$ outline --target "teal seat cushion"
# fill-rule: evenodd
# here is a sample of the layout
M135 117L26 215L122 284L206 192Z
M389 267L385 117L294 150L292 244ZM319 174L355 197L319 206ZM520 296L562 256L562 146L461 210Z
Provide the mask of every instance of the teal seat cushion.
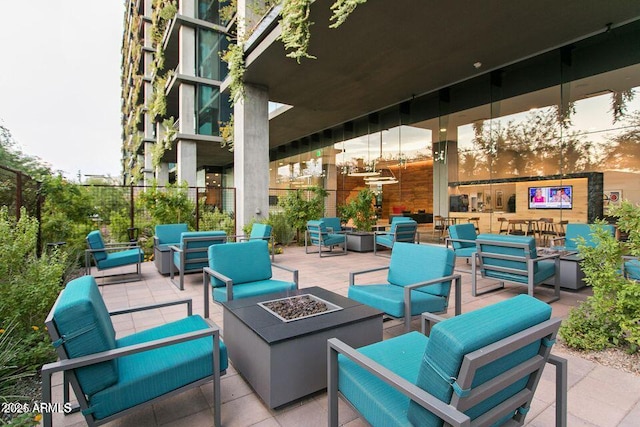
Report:
M565 244L565 249L569 251L578 251L578 238L581 237L585 239L584 244L589 247L594 247L596 243L593 238L591 227L600 227L604 229L613 236L615 233L615 229L613 225L607 224L586 224L570 223L566 225Z
M467 258L473 257L476 252L476 248L477 247L473 246L471 247L466 247L458 249L455 249L455 251L456 257Z
M155 226L155 237L157 238L160 245L178 245L180 241L182 232L188 232L188 227L186 223L179 223L177 224L161 224Z
M412 426L407 418L409 400L407 397L343 356L338 355L338 387L340 391L371 425L390 427L399 426ZM422 357L429 338L415 331L380 342L359 348L358 351L412 383L416 382Z
M461 242L453 241L452 246L458 255L458 250L464 248L474 248L475 253L475 241L477 237L474 224L470 223L465 224L451 225L449 228L449 234L452 239L464 240L468 240L472 242Z
M97 262L101 261L107 258L107 251L102 251L99 249L104 249L105 247L100 231L94 230L88 234L86 239L88 244L89 248L93 250L92 254L94 258Z
M455 254L453 250L436 245L420 244L421 245L397 241L393 248L387 280L391 285L404 286L452 275L455 264ZM439 296L448 296L450 291L450 282L432 285L416 290L416 292L427 293Z
M246 242L228 243L224 245L211 245L208 250L208 267L231 279L235 285L250 282L262 281L271 279L272 275L272 270L267 240L253 240ZM215 287L224 287L225 283L218 279L212 277L212 285Z
M391 225L392 224L399 222L403 222L412 221L414 220L410 217L400 216L394 216L391 221Z
M323 242L324 246L333 246L345 243L347 237L343 234L339 234L329 233L325 236L323 236Z
M624 263L624 268L625 272L627 275L627 277L637 281L640 281L640 261L638 260L629 260Z
M383 234L379 234L375 236L375 240L376 244L391 248L392 247L394 242L393 239L393 235L389 234L390 233L387 233Z
M57 346L62 342L68 358L75 358L116 348L115 332L108 312L94 278L90 276L84 276L73 280L68 283L58 299L53 315L53 320L59 335L63 338L61 342L53 343ZM92 366L80 368L75 371L79 382L86 394L92 394L114 384L118 381L118 362L114 360L97 364Z
M445 403L450 403L453 391L452 385L445 378L457 378L464 355L550 319L551 307L547 304L527 295L520 295L513 298L458 316L444 320L433 327L426 348L416 384ZM535 342L530 345L502 357L479 369L471 386L477 387L536 354L539 350L541 343ZM473 419L523 389L529 377L525 376L519 381L502 391L477 404L465 412ZM428 411L411 402L409 406L408 418L416 425L425 426L442 426L441 421Z
M391 284L378 284L370 285L349 286L348 293L349 298L378 309L394 317L404 317L404 287ZM446 311L448 302L445 296L434 295L430 293L414 290L411 294L411 316L416 315L426 312L432 312L434 313Z
M270 279L271 280L261 280L253 282L238 284L233 284L233 298L238 299L262 295L270 293L283 292L296 289L296 286L294 282L290 282ZM214 301L223 302L228 301L227 288L223 286L213 287L212 293Z
M271 225L260 223L253 223L250 235L250 239L268 239L271 235L272 229Z
M101 261L98 261L97 266L100 269L105 269L129 265L144 261L144 254L141 248L135 248L117 252L109 252L107 258Z
M97 393L90 397L90 409L96 418L100 419L147 401L213 374L212 366L213 342L211 336L170 346L126 356L119 359L118 364L119 382ZM151 341L208 328L210 326L198 314L180 320L122 338L117 341L118 348ZM220 345L220 370L224 371L228 368L227 350L221 340Z
M534 274L534 284L538 284L554 276L556 271L555 266L555 261L545 261L537 262L537 270ZM516 274L491 270L486 270L485 277L495 278L501 280L526 284L528 283L528 278L526 270L523 270L523 274Z
M330 231L334 233L341 231L342 229L340 218L336 217L325 217L321 219L328 231Z

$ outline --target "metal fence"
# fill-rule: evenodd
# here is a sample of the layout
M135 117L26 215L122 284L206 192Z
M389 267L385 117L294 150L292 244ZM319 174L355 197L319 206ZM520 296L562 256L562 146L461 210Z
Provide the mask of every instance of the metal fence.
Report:
M30 216L39 217L39 212L40 202L39 198L40 182L21 172L4 166L0 166L0 204L7 207L9 216L19 219L21 207L24 207Z

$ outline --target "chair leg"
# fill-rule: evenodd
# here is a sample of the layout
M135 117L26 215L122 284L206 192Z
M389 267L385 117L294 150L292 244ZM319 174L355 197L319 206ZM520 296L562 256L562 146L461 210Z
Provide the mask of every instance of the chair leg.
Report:
M567 427L567 400L568 378L568 361L565 359L551 354L548 359L548 363L553 364L556 368L556 427Z

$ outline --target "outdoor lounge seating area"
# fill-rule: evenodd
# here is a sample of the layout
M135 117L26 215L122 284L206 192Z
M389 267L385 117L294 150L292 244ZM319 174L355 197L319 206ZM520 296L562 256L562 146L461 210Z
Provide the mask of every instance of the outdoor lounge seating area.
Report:
M138 425L142 416L152 425L175 423L197 426L211 425L217 412L222 425L250 425L262 423L285 426L307 424L325 425L337 419L337 425L358 425L366 419L374 425L384 425L353 409L334 394L320 391L289 404L273 409L261 399L242 372L234 364L234 356L230 354L227 371L220 379L220 411L216 412L212 385L208 384L165 399L161 405L150 405L122 417L121 425ZM549 347L537 345L536 364L530 364L532 375L544 364L540 378L525 385L514 406L523 410L513 412L517 418L526 415L524 424L533 426L590 424L598 426L628 425L640 408L640 403L628 401L623 411L605 414L597 407L619 407L621 391L596 392L592 385L603 378L623 384L626 390L640 390L640 378L580 358L556 345L548 352ZM449 298L457 302L440 309L441 317L429 314L416 318L408 317L411 332L407 333L407 317L392 317L383 323L383 341L362 349L364 356L376 358L375 354L384 354L395 359L394 351L402 352L409 345L413 351L406 355L419 364L428 346L452 348L445 338L448 333L458 336L459 332L442 332L463 329L468 332L459 337L488 345L482 340L481 325L488 324L506 334L506 318L518 324L520 317L487 314L501 309L494 304L504 301L508 306L521 299L526 300L527 309L508 309L527 318L529 308L536 312L543 306L544 316L533 323L546 323L549 316L563 319L571 307L590 295L590 288L577 292L560 291L559 300L550 305L528 295L526 286L509 286L483 295L471 296L471 274L450 277L457 286L449 286ZM465 264L466 260L454 256L453 250L440 245L399 243L394 246L391 259L374 256L370 253L352 253L347 257L327 259L307 256L302 247L289 247L277 257L275 262L298 270L298 294L319 287L340 295L352 297L352 288L366 288L368 283L413 282L430 280L414 271L415 257L433 256L439 251L447 259L428 267L447 265L447 270L429 273L440 277L453 272L453 268ZM212 288L210 279L205 276L203 301L203 275L192 274L184 276L184 290L177 289L166 276L160 275L152 262L143 263L143 280L99 288L107 308L134 307L149 303L163 303L183 298L191 298L195 315L204 313L206 303L217 288ZM118 339L134 333L173 322L184 315L184 311L167 305L156 308L148 315L137 312L114 317L112 325ZM265 240L211 246L210 251L216 252L224 248L247 251L259 246L265 266L271 265ZM53 402L64 400L64 384L59 372L52 376ZM65 415L56 413L52 415L54 425L72 425L83 419L80 413ZM215 303L209 307L209 318L217 325L224 325L223 305ZM367 279L351 286L353 264L368 270ZM425 318L431 321L446 319L435 326L428 337L419 332ZM418 376L404 372L399 376L413 382L411 392L421 400L416 387L423 387L430 393L429 386L415 386ZM470 346L458 355L463 359L468 352L472 369L467 371L470 379L473 374L476 347ZM271 278L285 282L291 281L291 272L274 268ZM554 331L544 330L534 338L550 344ZM395 413L396 404L389 404L385 417L404 417L407 411ZM556 423L559 409L567 407L567 423ZM494 278L477 277L478 286L484 287L495 282ZM465 399L475 401L476 397L467 399L454 393L452 398L463 408ZM510 348L512 338L500 336L496 338ZM332 347L350 353L349 348L332 342ZM584 398L594 401L593 408L584 408ZM562 358L568 359L568 370L563 372ZM554 291L553 287L542 285L542 292ZM458 384L463 391L470 387L461 380ZM464 415L452 415L453 419L464 422ZM411 270L412 278L396 274L396 270L404 274ZM535 324L521 324L521 328L538 328ZM220 331L221 341L232 331ZM400 398L399 405L409 405L407 398ZM396 365L383 362L392 372ZM329 391L335 382L328 376ZM230 254L229 258L240 259L239 255ZM502 235L503 238L528 238ZM475 396L475 388L470 388L471 396ZM565 388L567 392L566 401L562 398ZM552 363L543 363L547 356ZM476 319L487 316L482 323ZM411 368L417 374L421 369Z

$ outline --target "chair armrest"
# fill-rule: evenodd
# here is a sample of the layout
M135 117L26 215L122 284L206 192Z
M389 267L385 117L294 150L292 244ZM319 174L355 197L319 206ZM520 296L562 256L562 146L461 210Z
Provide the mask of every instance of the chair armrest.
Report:
M355 284L355 276L358 275L374 272L385 270L389 270L389 266L384 266L386 267L379 267L371 269L363 270L352 272L349 273L349 286L354 286Z
M550 240L550 246L556 246L558 241L559 242L562 241L562 242L566 242L566 237L564 236L560 236L562 237L555 237L551 239Z
M212 276L224 282L227 290L227 299L232 301L233 297L233 280L219 272L208 267L203 267L203 273L205 285L205 289L207 284L207 279L206 281L207 276Z
M293 280L296 286L296 290L298 287L299 281L298 276L299 278L299 273L297 269L294 269L290 267L274 263L272 263L272 267L275 267L292 273L293 275Z
M180 253L183 252L183 249L175 245L170 245L169 248L171 252L176 252Z
M455 316L461 314L461 274L455 274L448 276L434 279L405 286L404 288L405 304L405 310L410 310L411 304L411 290L444 282L448 282L455 281L455 293L456 297L455 310ZM405 312L405 319L410 318L410 313Z
M192 315L192 299L182 299L178 300L158 303L121 309L117 310L109 311L109 314L112 316L142 311L146 310L159 308L177 305L186 304L187 306L187 311L189 316Z
M105 246L104 250L118 249L131 248L139 247L139 243L120 242L116 242L118 243L106 243Z
M550 254L539 256L535 258L530 259L531 261L536 262L546 260L546 259L557 258L562 254L559 253L552 253L554 254Z
M153 246L156 247L160 245L160 240L157 236L153 236Z
M424 390L393 372L344 343L335 337L328 340L328 372L335 377L329 379L329 386L337 387L338 366L337 365L338 354L341 354L384 382L392 387L452 426L461 427L469 427L471 421L468 416L446 404Z
M567 427L567 409L568 369L568 363L567 359L558 356L550 353L547 362L548 363L554 365L556 369L556 376L555 380L556 384L556 426Z
M421 314L421 331L424 335L429 336L431 328L437 323L438 323L446 318L429 312L425 312Z

